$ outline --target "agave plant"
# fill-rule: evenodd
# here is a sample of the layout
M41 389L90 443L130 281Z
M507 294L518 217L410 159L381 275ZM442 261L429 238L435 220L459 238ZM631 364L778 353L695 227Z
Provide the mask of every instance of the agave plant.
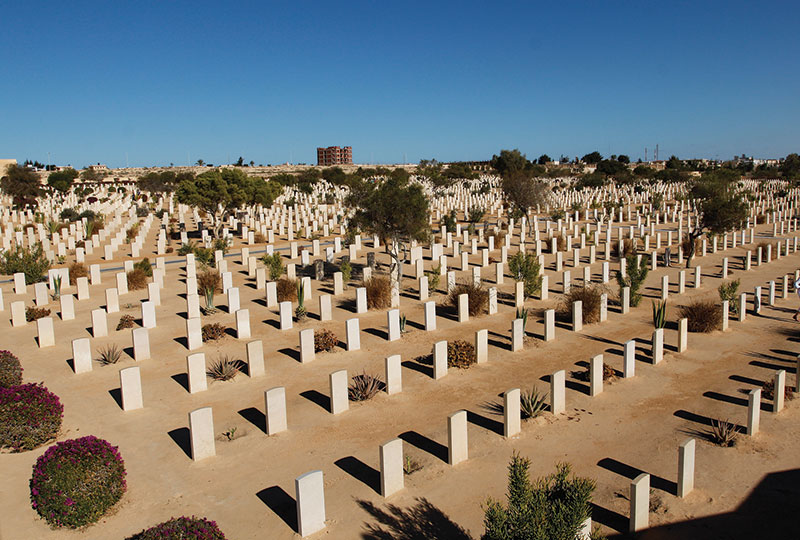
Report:
M304 285L302 280L298 280L297 286L297 290L298 306L295 311L295 315L298 321L302 321L306 319L307 315L307 311L304 304Z
M708 433L709 438L716 444L723 447L730 447L735 445L738 434L737 426L726 419L712 419L711 423L711 427Z
M664 328L666 324L666 315L667 301L666 300L662 301L652 301L652 314L654 327L657 329Z
M523 335L525 335L525 331L526 327L528 321L529 309L525 308L517 308L515 318L523 320Z
M407 318L405 315L401 315L399 321L399 326L401 334L406 332L406 328Z
M53 287L54 291L52 294L52 299L57 300L61 295L62 280L62 276L58 275L53 277Z
M351 401L363 401L368 400L375 396L383 387L383 382L376 376L363 372L352 377L352 381L348 388L348 396Z
M102 364L105 365L115 364L118 363L122 356L122 350L115 345L112 344L102 348L98 351L99 355L98 361Z
M547 394L540 391L534 386L529 392L527 391L522 392L520 398L520 405L523 418L534 418L544 412Z
M47 226L49 231L51 235L55 233L59 230L60 225L57 221L52 220L48 222Z
M220 357L210 364L207 374L208 376L217 381L225 381L233 379L239 372L241 367L241 361L225 355Z

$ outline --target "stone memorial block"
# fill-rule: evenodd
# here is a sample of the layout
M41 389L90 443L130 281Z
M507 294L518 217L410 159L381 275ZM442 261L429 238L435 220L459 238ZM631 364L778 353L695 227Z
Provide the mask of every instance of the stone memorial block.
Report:
M511 348L512 352L516 352L523 349L524 337L524 332L523 319L519 318L512 321L511 338Z
M77 289L77 296L79 301L86 300L90 298L89 286L89 282L87 277L78 277L76 281Z
M27 287L25 278L25 274L21 272L18 272L13 275L14 282L14 286L15 294L19 295L27 293Z
M521 432L521 413L520 402L521 396L519 388L509 390L504 393L504 436L508 439L517 435Z
M468 459L468 438L467 425L468 416L466 410L461 410L448 416L448 462L452 467Z
M773 385L773 398L772 413L778 413L784 408L785 388L785 382L786 374L785 370L779 370L774 374Z
M573 302L572 309L572 323L573 331L577 332L582 331L583 322L582 301L578 300L578 301Z
M476 332L475 339L476 363L484 363L488 362L488 329L483 329Z
M60 306L61 320L75 320L74 301L74 297L70 294L65 294L60 297Z
M92 310L91 314L92 328L92 334L94 338L105 337L108 335L107 318L107 314L105 310L101 308Z
M402 439L397 438L381 445L379 453L380 457L381 487L381 493L385 498L405 488L404 487L403 450L403 443Z
M119 373L121 393L122 407L123 411L129 411L143 408L142 389L140 374L140 370L138 366L120 369Z
M448 370L448 360L447 341L439 341L434 344L433 351L433 378L436 380L440 379L446 375Z
M200 303L198 294L187 294L186 298L187 310L187 314L188 318L197 318L201 317Z
M127 276L126 272L120 272L115 275L116 282L118 295L123 295L128 293Z
M680 443L678 455L678 469L677 496L683 498L694 489L695 462L695 453L696 441L692 437Z
M90 268L90 280L92 285L98 285L102 283L100 268L99 264L91 264L89 270Z
M267 307L269 308L278 306L277 293L277 287L276 282L272 281L266 283L265 290L266 288L266 299Z
M460 294L458 297L458 319L459 323L463 323L469 321L469 299L468 294Z
M313 361L315 358L315 352L314 329L310 328L299 331L300 355L300 359L301 363L307 363Z
M192 460L197 461L215 456L215 440L213 420L213 416L211 407L205 407L193 411L189 413L189 424L191 448Z
M388 340L389 341L394 341L400 339L400 313L398 309L392 309L387 312Z
M320 469L303 474L295 479L296 503L298 532L302 538L320 531L325 528L326 515L325 510L323 473Z
M292 303L289 301L285 301L279 303L280 325L280 330L287 330L292 329L293 325L293 314Z
M550 380L550 405L551 411L554 415L562 413L565 411L565 370L559 370L551 375Z
M329 374L331 413L335 415L348 410L349 406L348 397L348 376L346 370L340 370Z
M207 390L206 362L204 353L195 353L187 356L187 368L189 392L192 394Z
M186 320L187 344L189 350L195 350L201 347L203 343L202 338L202 320L199 318L190 318Z
M367 291L365 287L360 287L356 289L356 313L360 314L367 312Z
M74 372L77 374L84 373L92 371L92 363L90 342L89 338L80 338L72 341L73 365Z
M604 358L602 353L591 358L590 363L590 396L594 397L603 392L604 368Z
M540 294L539 296L540 300L548 300L549 296L549 277L545 275L542 276Z
M249 313L249 309L240 309L235 312L237 339L249 339L251 335Z
M241 307L240 303L239 290L237 287L230 287L227 291L228 312L233 313L237 312Z
M629 532L634 533L646 529L649 525L650 481L650 474L642 473L632 480L630 487L630 515Z
M34 288L35 304L39 307L47 305L49 302L49 297L48 293L47 284L43 282L39 282L34 284Z
M681 318L678 322L678 344L677 349L678 353L684 352L688 347L688 318ZM723 309L724 307L725 313L724 318L727 319L727 302L724 302Z
M54 334L53 321L52 317L45 317L36 319L38 343L39 348L43 348L53 346L55 345L55 338Z
M360 350L360 341L359 318L351 318L346 321L346 350L349 351Z
M146 360L151 358L151 353L150 349L148 328L145 327L141 328L136 328L132 329L132 335L134 358L135 361L139 361Z
M401 357L400 355L393 355L385 358L386 392L390 395L398 393L402 391L402 380Z
M543 338L545 342L555 340L555 309L549 309L544 312L544 334Z
M285 387L275 387L264 392L265 404L266 430L267 435L273 435L287 430L288 426L287 421L287 413L285 391Z

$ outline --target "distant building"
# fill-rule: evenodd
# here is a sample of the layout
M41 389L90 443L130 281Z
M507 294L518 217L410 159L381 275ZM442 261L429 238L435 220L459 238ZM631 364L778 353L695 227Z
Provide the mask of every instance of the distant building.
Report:
M0 177L4 176L6 173L7 168L11 165L16 165L17 163L16 159L0 159Z
M344 164L352 164L352 147L348 146L342 147L332 146L327 148L317 147L317 165L322 166L326 166Z
M98 163L94 165L89 165L87 168L91 171L107 173L109 170L107 166L103 164Z

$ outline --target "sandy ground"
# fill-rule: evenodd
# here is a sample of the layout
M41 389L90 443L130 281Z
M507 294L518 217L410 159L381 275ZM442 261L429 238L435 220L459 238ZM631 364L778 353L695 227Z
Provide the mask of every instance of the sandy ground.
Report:
M790 401L780 415L769 412L772 403L764 401L760 434L731 448L718 448L702 439L710 418L723 417L743 425L747 409L744 391L759 386L779 369L787 369L787 383L793 385L800 333L790 317L798 299L781 300L724 333L690 334L688 351L677 355L677 307L695 297L717 298L723 251L697 260L703 269L703 287L676 296L678 268L658 269L647 278L647 298L626 316L612 306L607 323L586 325L580 334L559 325L555 342L543 343L541 309L558 305L560 285L549 254L551 301L528 300L534 311L524 352L510 353L510 328L514 313L511 278L501 286L500 313L459 324L451 312L439 307L436 333L424 332L422 304L416 300L416 279L406 278L401 307L411 330L396 342L386 342L386 312L361 314L361 351L321 353L311 364L299 364L298 329L328 327L344 340L344 321L351 317L356 281L334 303L334 321L318 321L317 292L332 292L332 282L314 283L310 319L289 331L279 331L277 310L267 307L235 256L227 264L251 317L252 338L264 341L267 376L251 379L243 373L230 382L210 382L208 391L191 396L186 389L185 307L182 265L168 264L157 327L149 332L153 359L140 362L145 408L124 413L118 404L119 368L134 365L130 330L114 331L121 314L141 315L138 306L147 293L139 290L120 297L121 312L109 315L109 338L92 339L92 350L114 342L130 353L115 367L95 363L93 372L78 376L71 371L71 339L90 336L90 311L104 304L103 289L113 286L113 274L103 273L103 284L91 287L91 299L76 303L76 321L55 320L56 347L37 348L35 324L10 329L11 287L3 285L7 306L0 323L4 344L23 360L25 381L43 381L66 405L61 440L93 434L119 446L128 471L128 491L112 513L84 531L53 530L30 508L28 484L33 463L47 446L22 454L0 454L0 539L9 540L36 538L122 538L176 515L201 515L216 520L229 539L295 538L294 478L316 468L324 471L328 527L315 538L478 538L482 532L483 504L487 497L504 498L507 462L514 451L532 458L532 477L552 472L557 462L570 462L576 473L597 479L594 518L608 534L627 530L629 480L641 471L652 474L652 497L658 507L651 515L652 538L736 538L748 535L755 514L768 516L775 506L747 498L768 477L767 491L782 500L786 512L758 525L776 533L794 523L791 511L798 503L798 484L773 473L800 468L795 442L800 434L798 401ZM508 440L502 436L502 418L491 411L508 388L548 390L548 375L560 369L568 370L567 413L524 422L521 436ZM402 394L380 395L335 417L327 411L328 373L345 368L351 376L364 370L382 375L384 357L400 353L404 361ZM475 331L487 328L490 334L489 363L451 372L441 381L432 380L429 367L416 361L438 340L473 339ZM378 444L399 436L405 440L405 452L423 467L406 478L406 489L386 500L379 495ZM638 342L635 378L607 383L603 394L590 399L587 385L569 374L582 369L594 354L604 353L606 362L621 371L623 343L635 338ZM218 455L195 464L188 455L188 411L213 406ZM649 354L651 332L650 298L658 297L663 273L672 280L664 362L653 366ZM797 253L743 273L739 258L747 251L739 248L724 251L747 293L798 268ZM463 408L469 412L469 460L453 468L446 463L446 416ZM683 500L675 496L678 444L689 436L698 436L696 490ZM286 386L289 432L270 437L264 434L263 392L275 386ZM209 362L222 352L244 358L246 341L230 336L202 348ZM234 316L225 312L225 297L217 296L221 312L205 319L234 328ZM237 427L235 440L226 441L221 432ZM483 270L483 278L493 285L494 267ZM600 279L600 264L593 265L593 279ZM147 242L154 244L155 226ZM728 516L744 503L747 508Z

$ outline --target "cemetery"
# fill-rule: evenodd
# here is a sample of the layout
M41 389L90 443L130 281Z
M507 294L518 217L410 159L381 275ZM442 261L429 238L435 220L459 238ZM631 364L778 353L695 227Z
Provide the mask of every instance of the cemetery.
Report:
M708 225L711 210L686 182L580 187L571 179L544 180L548 197L520 211L493 173L439 188L421 176L401 181L375 177L374 186L418 190L425 231L393 231L376 220L375 187L359 201L348 187L320 180L307 192L283 185L270 205L242 204L224 215L181 201L177 193L143 193L134 185L98 184L90 198L69 194L39 200L37 211L14 209L10 197L2 195L0 246L6 253L39 252L50 266L0 276L0 418L4 422L0 458L0 538L127 538L153 527L218 527L221 538L481 538L487 508L502 514L509 466L529 472L531 479L568 473L594 482L578 536L585 539L676 527L687 537L703 538L703 519L735 512L763 477L797 467L800 332L792 317L799 305L794 282L800 278L798 189L781 180L739 180L742 220ZM87 483L81 501L63 494L81 473L77 461L101 468L105 485ZM385 222L414 219L399 199ZM773 512L765 499L740 518ZM82 217L61 221L65 208Z

